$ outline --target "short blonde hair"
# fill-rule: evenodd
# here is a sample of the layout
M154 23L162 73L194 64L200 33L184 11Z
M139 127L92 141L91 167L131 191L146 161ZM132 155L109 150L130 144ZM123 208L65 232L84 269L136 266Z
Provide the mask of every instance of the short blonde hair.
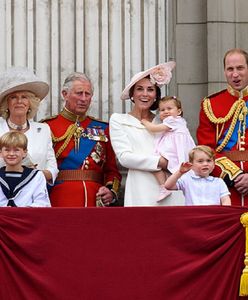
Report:
M25 94L29 100L30 104L29 111L28 109L27 115L27 119L32 119L36 114L37 113L40 102L40 100L36 95L31 92L27 91L19 91L24 93L26 93ZM9 114L8 103L8 98L13 94L17 92L15 92L7 95L6 95L1 104L0 109L0 115L5 119L7 119L8 118L10 113Z
M209 156L209 158L214 160L215 156L215 154L213 150L208 146L204 145L199 145L195 147L189 152L189 162L192 163L194 159L195 153L195 152L199 151L203 152Z
M4 147L18 147L24 149L22 150L27 150L27 146L28 142L26 135L20 132L16 131L9 131L1 136L0 139L0 149L2 149Z

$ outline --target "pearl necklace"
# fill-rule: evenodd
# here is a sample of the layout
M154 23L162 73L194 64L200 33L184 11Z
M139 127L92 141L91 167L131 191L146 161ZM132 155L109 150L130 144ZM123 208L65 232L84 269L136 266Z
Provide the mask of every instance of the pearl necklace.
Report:
M21 131L27 129L28 125L28 124L27 120L24 124L20 125L17 125L14 123L10 121L10 118L9 120L8 118L7 123L10 129Z

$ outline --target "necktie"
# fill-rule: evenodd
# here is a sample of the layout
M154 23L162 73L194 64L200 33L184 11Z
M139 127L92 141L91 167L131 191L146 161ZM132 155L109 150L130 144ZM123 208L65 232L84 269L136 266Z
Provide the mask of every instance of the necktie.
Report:
M14 201L15 200L10 199L8 202L7 206L10 207L8 206L13 207L17 207Z

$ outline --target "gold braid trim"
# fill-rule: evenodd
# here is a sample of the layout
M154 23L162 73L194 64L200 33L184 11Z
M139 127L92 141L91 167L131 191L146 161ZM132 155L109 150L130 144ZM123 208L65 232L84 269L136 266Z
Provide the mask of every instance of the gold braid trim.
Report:
M227 121L233 116L233 118L231 124L225 137L220 145L216 148L216 152L221 152L223 149L227 144L231 137L238 119L240 113L245 105L245 101L241 99L237 100L232 106L227 115L224 117L217 118L214 114L212 110L211 104L209 98L205 98L203 102L203 109L206 115L211 122L217 125L217 132L218 130L218 126L219 124L223 124ZM221 133L219 136L217 133L216 141L217 143Z
M233 132L241 111L245 104L245 102L243 101L236 110L232 120L231 124L225 137L220 145L216 148L216 152L221 152L223 149L227 144L231 137Z
M61 147L58 150L55 155L57 159L59 157L61 153L62 153L69 143L72 137L78 128L76 124L71 124L66 131L61 137L55 137L52 132L52 139L53 143L56 143L65 140Z
M217 118L214 114L212 110L211 103L209 98L205 98L203 102L203 109L205 113L211 122L215 124L220 124L224 123L230 119L233 115L237 109L243 107L245 103L244 100L241 99L236 101L235 102L232 106L228 113L225 117L221 117Z

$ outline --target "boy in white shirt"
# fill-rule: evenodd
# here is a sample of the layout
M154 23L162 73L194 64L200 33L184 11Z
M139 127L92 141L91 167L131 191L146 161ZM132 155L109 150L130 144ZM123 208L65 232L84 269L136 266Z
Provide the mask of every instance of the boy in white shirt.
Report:
M0 141L0 154L6 165L0 169L0 206L25 207L49 207L51 206L46 185L46 180L43 172L33 168L22 166L22 160L27 156L27 138L23 133L16 131L10 131L1 136Z
M210 147L202 145L199 145L192 149L189 154L189 162L182 163L178 171L177 171L170 176L165 183L165 188L169 189L178 190L182 190L185 197L185 205L231 205L230 194L226 185L223 179L208 175L213 171L215 163L214 162L214 153Z

